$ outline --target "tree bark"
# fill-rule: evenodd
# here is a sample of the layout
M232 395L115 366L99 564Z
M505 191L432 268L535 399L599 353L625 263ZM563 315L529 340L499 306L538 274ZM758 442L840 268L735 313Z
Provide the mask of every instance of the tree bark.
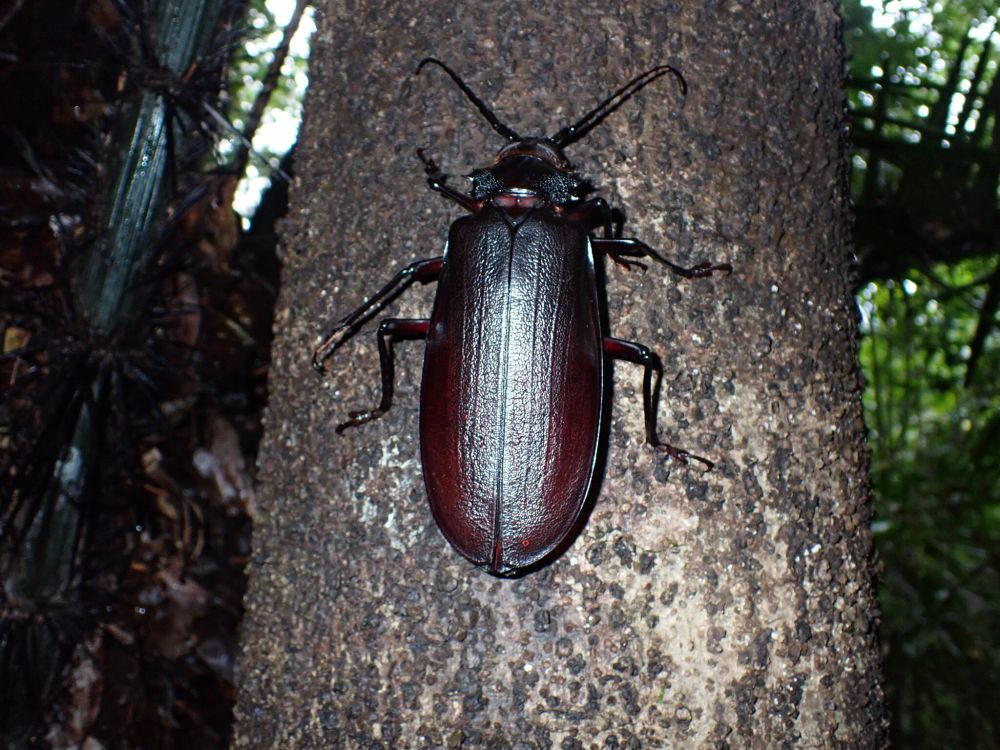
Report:
M850 282L840 27L835 2L813 0L682 3L515 2L489 6L432 0L414 12L410 3L321 3L293 213L287 225L285 259L243 649L236 747L880 747L885 741L865 449ZM683 69L690 90L685 100L668 80L651 85L569 151L574 162L627 217L625 236L638 236L680 263L731 262L733 275L686 282L652 266L645 274L607 269L609 335L646 343L663 357L665 376L659 413L662 438L718 462L710 473L658 457L643 444L640 368L617 363L605 471L588 521L570 548L546 568L515 581L493 578L452 551L435 526L425 500L417 435L421 345L398 346L396 404L386 417L337 437L333 429L351 409L370 407L380 395L374 325L336 353L325 382L310 373L309 355L324 327L371 295L398 267L441 253L448 224L462 212L427 189L414 150L424 146L453 174L488 165L501 142L438 69L411 77L418 59L432 54L453 65L518 133L547 134L578 117L630 76L664 61ZM414 289L386 310L387 316L426 317L434 289Z

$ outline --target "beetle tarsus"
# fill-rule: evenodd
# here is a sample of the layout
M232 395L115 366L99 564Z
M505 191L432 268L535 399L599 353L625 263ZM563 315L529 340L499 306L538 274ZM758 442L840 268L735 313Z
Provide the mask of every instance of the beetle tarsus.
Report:
M685 450L676 448L664 443L657 443L652 445L654 449L678 461L684 465L688 465L690 460L697 461L705 465L707 471L711 471L715 466L714 462Z
M379 418L388 412L392 405L394 389L394 365L393 346L397 341L409 339L426 338L429 330L429 321L425 319L385 319L380 324L377 332L382 390L381 398L377 406L368 410L349 411L349 419L335 428L339 435L347 428L361 425ZM429 261L422 261L410 267L413 274L428 273L428 269L435 272L438 265L436 258Z
M418 157L424 165L424 169L429 181L433 181L443 183L447 176L442 172L434 159L425 155L424 149L418 148L416 151Z
M674 272L686 278L705 278L713 275L713 272L718 271L724 272L728 275L732 273L732 267L729 263L715 264L708 262L703 262L691 268L684 268L665 261L664 261Z
M609 255L610 259L617 265L625 269L626 271L631 272L633 268L637 268L644 272L648 269L648 265L640 261L628 259L624 256L617 253L611 252Z
M606 356L639 364L644 367L643 384L643 405L647 444L658 452L663 453L685 465L691 460L699 461L706 466L709 471L715 466L710 460L664 443L657 437L655 405L658 401L662 375L662 364L658 356L647 347L637 343L608 337L604 337L603 346Z
M474 213L481 207L481 202L452 188L446 184L448 175L441 171L434 159L426 156L423 149L417 149L417 156L423 163L428 185L433 190L440 193L445 197L457 203L467 210Z
M348 325L340 324L334 328L332 332L317 346L312 355L311 363L314 370L318 373L322 375L326 373L325 361L344 340L350 328Z
M372 410L356 411L349 412L349 420L338 425L335 429L336 434L342 434L347 428L359 426L379 418L385 413L383 409L377 408Z

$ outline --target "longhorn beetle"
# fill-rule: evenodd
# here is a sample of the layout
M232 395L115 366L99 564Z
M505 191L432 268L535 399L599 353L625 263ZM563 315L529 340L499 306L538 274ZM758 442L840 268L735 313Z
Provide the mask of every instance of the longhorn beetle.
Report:
M594 187L575 172L562 149L580 139L639 90L670 72L686 95L685 80L675 68L661 64L632 79L575 122L549 137L522 137L500 121L451 68L435 58L425 58L415 71L434 64L447 74L497 133L507 140L490 167L473 171L468 195L452 188L434 160L418 149L429 187L470 212L452 223L443 255L409 264L362 305L338 322L313 353L313 366L324 373L324 361L367 320L414 282L439 282L430 319L384 319L377 329L383 395L377 407L352 413L336 432L377 419L390 408L393 396L393 344L403 339L426 339L420 401L420 445L426 489L433 514L445 537L462 555L496 575L513 575L546 558L568 539L581 512L593 478L605 389L605 358L626 360L644 366L643 397L646 441L654 449L685 464L691 458L712 469L711 461L658 440L654 407L663 368L658 357L643 345L606 336L602 328L594 264L594 254L604 254L623 267L646 266L634 258L648 257L686 279L731 271L730 265L703 263L687 269L675 264L638 239L616 237L614 213L601 197L586 197Z

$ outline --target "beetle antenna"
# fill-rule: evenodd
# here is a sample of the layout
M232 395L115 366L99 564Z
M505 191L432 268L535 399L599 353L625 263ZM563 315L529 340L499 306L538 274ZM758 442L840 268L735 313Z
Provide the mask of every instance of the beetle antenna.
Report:
M668 65L659 65L640 74L609 96L596 107L587 113L577 122L563 128L553 135L549 140L559 147L563 147L580 139L640 90L662 76L671 73L676 77L680 85L682 95L686 95L687 91L686 81L678 70Z
M452 69L438 59L431 57L427 57L420 61L414 75L419 75L426 64L433 64L439 66L448 74L466 96L476 107L496 132L511 142L523 140L520 136L508 126L502 123L490 108L480 99L476 95Z

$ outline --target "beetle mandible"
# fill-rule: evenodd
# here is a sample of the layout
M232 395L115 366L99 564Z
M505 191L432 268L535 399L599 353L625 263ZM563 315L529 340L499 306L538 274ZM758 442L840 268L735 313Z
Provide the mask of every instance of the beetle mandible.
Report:
M732 269L728 264L702 263L688 269L675 264L638 239L620 237L620 221L603 198L586 196L595 189L575 172L562 149L582 137L646 85L670 72L686 94L685 80L675 68L661 64L632 79L575 122L547 138L522 137L500 121L451 68L433 57L420 61L416 74L429 64L442 68L498 134L508 140L490 167L471 172L468 195L452 188L434 160L417 150L431 188L470 212L452 223L443 255L409 264L361 306L336 323L313 354L313 366L324 373L324 360L369 319L414 282L439 282L430 319L384 319L377 329L383 394L377 407L352 413L336 432L377 419L390 408L393 396L393 344L404 339L426 339L420 401L420 444L425 484L432 512L444 536L462 555L496 575L513 575L543 560L568 539L583 508L594 475L605 389L605 358L620 359L644 366L643 395L646 442L659 452L686 464L690 458L712 469L711 461L661 442L657 437L655 400L663 370L659 358L645 346L604 335L595 276L594 254L606 254L618 265L647 267L635 258L647 257L690 279Z

